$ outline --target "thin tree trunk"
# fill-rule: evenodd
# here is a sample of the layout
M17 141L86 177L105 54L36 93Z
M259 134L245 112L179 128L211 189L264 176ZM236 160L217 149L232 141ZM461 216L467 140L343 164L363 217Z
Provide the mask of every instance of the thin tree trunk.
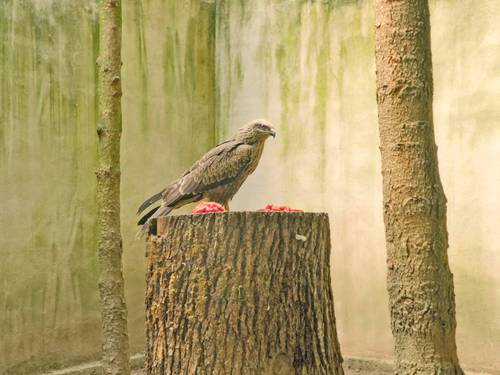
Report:
M384 209L384 218L386 230L388 281L392 330L395 341L397 374L462 374L457 357L455 338L456 323L453 278L448 265L447 253L448 243L446 221L446 200L439 175L437 153L434 136L432 107L433 91L429 10L427 0L376 0L375 40L377 76L377 94L382 162Z
M126 375L130 373L127 325L127 312L124 293L124 282L122 270L122 243L120 229L120 148L121 126L121 2L117 0L100 0L99 7L100 44L98 89L99 93L99 122L97 126L98 141L97 196L99 234L98 241L98 256L100 267L99 289L101 302L103 335L102 357L104 373Z
M158 236L149 244L146 304L147 364L148 374L197 374L238 375L343 374L342 361L336 330L330 272L330 237L328 216L324 214L242 213L230 213L176 216L158 219Z

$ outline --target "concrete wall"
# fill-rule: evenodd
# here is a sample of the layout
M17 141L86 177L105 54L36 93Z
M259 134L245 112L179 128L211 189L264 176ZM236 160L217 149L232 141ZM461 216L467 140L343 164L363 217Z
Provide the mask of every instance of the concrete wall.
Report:
M328 211L331 217L334 250L332 266L336 309L341 346L345 355L380 357L392 357L392 338L390 332L385 284L385 257L379 146L377 123L373 35L374 19L372 1L223 0L218 2L217 43L218 116L225 129L234 129L249 118L266 117L277 124L279 135L265 150L262 164L235 199L234 207L240 209L256 209L268 202L321 211ZM442 179L449 202L450 263L455 276L458 327L457 336L460 359L465 366L500 370L500 226L499 174L500 141L500 26L495 17L500 6L499 0L470 1L436 1L431 1L432 35L435 79L435 123Z
M334 291L340 339L344 355L391 357L392 351L385 286L385 254L374 78L372 1L226 0L209 1L193 0L124 0L123 96L122 209L126 280L132 352L143 350L143 243L134 241L135 208L144 198L160 189L214 143L251 118L266 117L277 123L279 138L269 141L260 166L233 201L233 209L257 209L270 202L330 213L332 222ZM95 1L5 0L0 3L0 229L0 372L46 367L98 356L100 344L95 247L95 60L97 56L97 25ZM500 202L498 198L500 146L500 27L495 16L500 0L432 0L431 4L435 82L435 120L442 178L449 201L450 260L456 283L459 355L465 366L500 370L500 229Z

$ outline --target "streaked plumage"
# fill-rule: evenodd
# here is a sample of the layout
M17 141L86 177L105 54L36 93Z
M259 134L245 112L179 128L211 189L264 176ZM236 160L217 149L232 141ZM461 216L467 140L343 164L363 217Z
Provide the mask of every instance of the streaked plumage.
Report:
M158 200L162 200L161 205L151 210L139 220L138 225L142 225L140 236L149 233L150 219L168 215L173 209L181 207L189 203L204 200L220 203L228 209L228 203L234 196L248 176L256 169L262 153L265 141L270 136L275 136L275 131L267 120L254 120L240 129L233 137L218 145L207 153L190 168L178 179L168 186L162 191L152 196L141 205L138 210L138 215Z

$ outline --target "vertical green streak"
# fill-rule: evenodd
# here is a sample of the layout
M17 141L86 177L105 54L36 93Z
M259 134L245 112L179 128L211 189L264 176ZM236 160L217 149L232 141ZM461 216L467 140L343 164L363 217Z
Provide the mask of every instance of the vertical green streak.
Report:
M140 99L141 119L140 126L144 132L150 127L148 111L149 111L148 98L147 94L148 92L148 81L149 71L147 53L147 46L145 24L146 20L145 19L144 7L141 1L135 2L134 17L132 18L135 22L136 28L137 48L136 53L138 57L138 67L141 85L141 95Z
M138 205L176 178L215 143L215 3L201 0L142 0L138 2L124 2L123 63L123 90L122 187L122 232L124 244L124 269L127 282L127 300L132 302L128 305L130 322L131 352L143 351L144 334L143 325L144 307L142 302L144 289L143 242L134 240L137 230L135 213Z
M327 153L326 148L327 112L327 108L329 93L329 84L331 80L329 69L332 57L330 53L330 39L329 18L330 7L326 6L320 9L321 14L315 14L320 19L313 23L319 29L312 34L315 35L310 42L312 44L317 41L317 36L321 35L319 51L316 62L317 66L315 89L315 98L316 102L314 112L316 117L316 121L319 128L318 132L320 149L319 150L320 161L319 172L320 188L323 206L325 202L326 184L326 167Z
M186 164L193 160L193 156L200 155L207 150L207 145L215 142L214 130L215 126L215 100L214 96L215 88L214 66L215 28L214 21L215 13L215 4L202 1L191 0L187 5L172 1L170 5L170 14L165 15L165 39L163 43L164 87L166 104L165 109L166 124L184 147L183 153L177 156L182 158Z
M0 21L0 36L3 36L0 40L0 88L1 86L0 95L0 105L2 110L0 112L0 160L3 161L6 156L6 152L7 150L5 130L7 122L6 110L8 105L7 98L7 63L8 59L7 52L8 50L7 45L8 43L6 39L8 32L9 21L7 15L8 6L11 5L7 2L2 2L0 5Z
M280 136L282 140L282 152L281 157L286 158L291 154L297 153L301 146L299 141L305 133L298 112L300 108L302 89L302 83L299 76L301 55L300 57L301 46L300 42L301 6L295 5L287 9L288 18L279 16L276 19L277 24L276 26L279 37L279 43L276 49L275 56L278 73L280 80L281 105L282 103L280 122ZM293 185L296 183L295 168L287 168L284 172L287 183ZM287 189L285 192L285 201L289 201L290 195L294 192Z
M281 114L280 133L282 140L282 157L287 159L294 158L306 145L304 141L313 142L318 145L318 163L310 168L317 170L317 179L322 197L326 189L326 144L327 110L330 83L332 79L330 66L334 64L330 51L330 11L333 6L329 3L317 3L305 1L293 6L278 8L281 10L275 16L275 31L279 37L276 49L276 64L280 85L280 94ZM289 184L295 184L294 168L287 168L286 177Z
M238 91L244 78L244 72L241 65L241 52L237 47L243 42L238 31L242 24L248 22L249 18L248 10L245 4L245 0L238 1L220 0L215 3L216 8L215 13L216 24L215 25L216 47L215 65L216 89L216 138L218 142L228 137L232 105L232 100L234 96Z

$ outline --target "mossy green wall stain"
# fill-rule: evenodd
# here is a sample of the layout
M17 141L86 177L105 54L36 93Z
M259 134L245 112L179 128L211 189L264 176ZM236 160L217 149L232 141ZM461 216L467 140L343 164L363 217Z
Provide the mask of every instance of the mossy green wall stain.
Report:
M124 95L123 99L124 125L122 167L122 227L125 253L124 257L127 294L129 298L129 325L131 337L136 338L132 345L132 351L143 351L143 305L142 301L144 282L143 271L143 242L134 240L137 229L135 211L137 206L148 197L159 191L180 174L215 143L215 68L214 64L215 24L215 4L203 1L156 0L142 2L143 16L142 37L138 38L131 21L137 17L132 6L124 8L124 35L123 72ZM136 103L139 96L147 99L147 119ZM143 69L142 64L147 65L145 85L137 73ZM141 62L137 57L137 50L144 50ZM139 126L144 121L148 122L148 126Z
M135 1L130 6L132 15L129 22L130 26L126 31L129 38L134 41L134 44L136 49L135 53L138 59L137 64L137 68L140 79L140 91L144 94L148 93L148 82L149 72L147 52L146 29L146 22L144 10L144 6L142 1ZM140 107L142 120L139 125L143 128L143 131L147 131L150 125L148 112L149 110L147 94L137 98L139 107Z
M316 3L308 1L303 1L292 7L283 8L276 16L276 32L280 40L276 52L276 66L280 81L281 102L282 106L280 125L281 134L283 138L282 147L282 157L287 158L301 150L304 139L313 137L318 146L318 164L309 167L315 169L318 177L320 192L325 193L326 181L325 177L327 160L326 155L327 106L329 98L329 86L334 78L330 73L330 68L334 63L330 51L330 19L333 6L331 2ZM294 168L287 168L290 172L287 178L289 184L296 184L298 177L294 175ZM311 102L312 108L307 108L307 102Z
M0 223L7 236L1 236L2 261L0 265L0 358L0 373L8 367L35 373L36 369L98 357L100 349L100 315L97 294L95 199L96 121L95 69L98 47L98 28L95 1L70 2L33 0L20 2L8 0L0 3L0 121L0 192L3 202ZM199 1L158 1L124 2L123 70L122 207L126 289L129 306L131 348L135 352L143 351L143 242L134 240L136 207L145 199L165 185L214 144L214 79L215 5ZM168 34L177 37L176 50L172 52L173 60L162 52ZM175 73L167 79L169 62L175 67Z
M94 81L93 68L96 55L92 42L96 21L94 11L81 3L39 3L6 1L1 4L1 23L8 26L1 29L2 59L2 152L0 158L2 177L0 187L4 203L1 225L9 236L0 238L4 261L0 267L0 282L8 287L0 295L0 334L2 338L0 346L0 362L4 367L30 356L50 356L54 353L80 353L87 344L67 338L69 330L82 333L81 323L98 317L95 294L79 292L95 289L96 277L95 262L88 260L84 272L80 272L80 260L88 255L86 249L95 249L94 226L95 209L93 204L95 144L88 131L94 120ZM97 338L98 326L93 332Z
M327 126L327 110L329 95L329 85L332 80L331 77L330 67L333 57L330 51L330 28L329 26L331 6L325 5L325 8L320 8L318 13L313 13L313 26L319 29L311 34L316 35L310 39L310 45L314 45L314 43L320 43L319 51L316 62L317 68L315 87L315 106L314 111L319 129L319 143L320 147L319 154L319 172L320 190L322 194L323 205L326 191L326 184L327 152L326 148ZM314 54L310 53L308 59L315 59ZM323 37L318 41L317 35L321 35Z
M301 3L287 9L288 17L283 17L284 14L277 15L275 28L274 32L279 35L279 43L275 51L276 65L280 80L280 90L282 107L280 119L280 138L282 139L281 154L283 158L300 150L300 141L306 135L300 117L297 113L300 107L301 96L302 92L302 83L299 74L301 69L300 65L301 39ZM286 168L285 177L288 183L292 185L297 183L294 168ZM293 191L285 191L285 200L289 200Z
M238 30L242 22L248 22L246 8L243 1L217 0L215 3L215 22L214 26L216 39L215 50L216 51L214 59L215 63L216 93L215 107L216 115L216 127L215 132L217 143L223 140L229 136L230 119L232 104L232 98L238 90L244 77L244 71L241 67L241 57L239 51L233 47L238 45L242 42L241 36L233 31Z
M214 49L215 28L213 19L215 6L206 2L192 1L188 5L180 6L172 6L172 13L165 16L165 40L163 44L164 51L162 58L165 70L164 79L164 90L166 94L165 117L166 126L170 128L173 138L181 141L185 148L184 152L177 157L185 158L183 164L187 167L189 163L193 161L193 156L199 156L207 150L207 145L215 143L214 134L215 111L214 96L215 87L214 70ZM191 136L198 133L197 137Z

